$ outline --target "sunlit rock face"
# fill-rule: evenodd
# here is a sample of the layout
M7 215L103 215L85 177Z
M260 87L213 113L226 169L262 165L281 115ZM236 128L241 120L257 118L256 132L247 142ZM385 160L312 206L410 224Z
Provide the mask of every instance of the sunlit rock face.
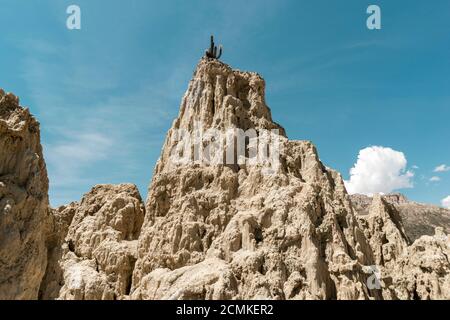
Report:
M367 288L365 284L368 275L363 266L374 264L374 258L366 239L355 218L341 176L321 163L315 148L309 141L289 141L282 127L273 122L264 98L265 82L258 74L238 71L216 60L201 59L182 101L179 115L169 132L153 177L146 206L147 216L139 239L138 258L133 277L132 298L149 299L173 298L186 299L356 299L380 298L380 294ZM248 130L277 132L269 139L278 141L278 163L240 163L235 156L235 162L213 165L196 162L195 151L187 162L175 163L171 157L187 149L174 137L181 131L192 135L199 123L202 128L214 128L223 133L232 128ZM217 148L220 156L230 148L230 140L222 143L224 148ZM207 145L212 142L206 137L200 144Z
M420 215L417 210L408 216L409 201L398 195L366 197L349 196L339 173L323 165L312 142L288 140L284 129L273 121L265 99L265 81L256 73L238 71L215 59L203 58L199 63L182 101L179 114L169 131L156 166L145 205L133 184L96 185L78 201L54 210L48 207L48 182L39 139L39 126L27 110L19 107L16 96L0 94L0 299L58 299L81 300L144 299L450 299L450 275L448 226L444 220L423 219L417 224L410 222ZM427 235L417 234L425 228L410 228L415 225L426 227ZM434 235L427 229L437 227Z
M401 215L396 208L379 197L370 200L365 217L356 215L340 174L324 166L319 159L316 149L309 141L289 141L283 128L274 122L264 97L265 83L259 74L235 70L217 60L204 58L199 63L181 103L179 115L169 131L150 185L146 206L146 216L138 244L138 259L134 270L131 298L136 299L377 299L448 298L448 293L440 288L447 282L438 276L437 263L433 264L433 276L425 275L423 269L415 268L415 280L423 276L434 285L431 296L415 292L413 278L403 280L401 266L408 266L419 258L403 226ZM237 144L240 137L229 139L230 129L257 132L254 145L252 138L245 142L243 155ZM259 153L268 140L273 155L253 162L248 159ZM445 247L432 246L440 256L445 256ZM267 131L271 132L269 140L261 139ZM215 157L232 161L210 161ZM449 261L439 260L446 268ZM240 161L242 156L250 161ZM427 287L420 292L429 292Z
M119 185L97 185L89 193L85 194L80 202L64 206L54 211L55 223L54 228L56 236L53 240L55 249L49 257L49 266L41 290L41 299L88 300L104 300L127 299L131 286L131 276L137 256L137 240L144 218L144 206L136 186L131 184Z
M37 299L39 287L46 268L47 260L46 236L50 221L48 207L48 178L40 140L40 134L39 123L30 115L29 110L20 106L18 98L12 94L6 94L0 88L0 299Z

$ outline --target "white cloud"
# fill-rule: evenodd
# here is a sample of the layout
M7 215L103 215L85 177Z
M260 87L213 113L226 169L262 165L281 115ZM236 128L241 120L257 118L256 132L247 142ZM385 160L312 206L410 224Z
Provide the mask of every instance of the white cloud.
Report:
M450 195L448 196L441 201L443 207L444 206L446 208L450 209Z
M113 140L109 137L99 132L86 132L78 134L73 132L65 132L58 142L51 144L45 144L45 151L46 159L49 169L49 174L52 187L65 187L70 186L85 180L90 180L85 176L81 175L84 169L93 165L93 164L106 158L114 144Z
M395 190L405 188L413 188L412 180L414 173L406 170L407 161L403 153L392 149L379 146L374 146L360 150L357 161L354 166L350 171L350 180L345 182L346 188L350 194L360 193L361 194L371 195L375 193L389 193Z
M434 172L445 172L450 171L450 166L448 166L444 164L443 164L439 166L437 166L434 170Z
M170 67L155 68L150 75L125 77L127 66L120 56L100 64L90 59L81 49L84 45L62 46L44 41L23 40L18 45L19 49L26 50L22 59L21 76L29 88L29 102L32 112L41 121L42 139L50 183L49 193L51 204L55 206L77 200L94 184L102 183L132 182L141 186L147 184L151 177L151 168L158 155L165 136L165 132L177 114L180 99L191 74L190 66L182 60L174 60ZM104 51L113 52L112 48L96 47L95 56L104 56Z
M429 181L432 182L437 182L441 180L441 178L437 176L434 176L430 178Z
M418 169L420 168L416 165L413 165L412 168L417 170Z

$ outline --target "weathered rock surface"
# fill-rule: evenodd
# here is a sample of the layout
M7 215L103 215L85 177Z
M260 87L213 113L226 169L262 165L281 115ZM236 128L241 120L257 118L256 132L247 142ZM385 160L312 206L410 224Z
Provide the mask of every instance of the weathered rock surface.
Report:
M29 110L21 107L18 98L11 94L6 94L0 88L0 299L37 299L39 286L45 271L47 262L47 252L45 244L45 237L49 222L48 203L48 178L40 140L39 123L30 115Z
M400 213L407 236L413 241L424 235L433 236L436 228L443 228L445 233L450 234L450 210L433 205L419 203L408 200L404 195L395 193L382 196L386 201L395 207ZM372 197L357 194L355 195L351 195L351 199L353 206L358 214L364 215L368 213L368 210L372 202Z
M417 240L408 248L408 252L400 258L394 266L392 271L393 285L397 299L447 300L450 300L450 264L449 260L450 254L450 235L446 235L441 228L436 228L435 236L423 236Z
M54 251L51 252L49 266L41 290L41 299L71 299L82 300L123 299L128 295L131 285L131 277L137 253L137 240L144 217L144 207L136 186L129 184L121 185L100 185L96 186L84 196L80 203L73 203L66 207L62 207L55 211L54 240Z
M138 258L133 277L132 298L153 299L169 298L196 299L227 298L242 299L366 299L370 297L379 297L379 293L369 291L365 285L367 276L362 265L374 264L372 253L361 249L369 247L353 213L342 179L338 173L325 167L319 160L315 147L308 141L288 141L281 127L273 122L264 97L265 82L258 74L236 71L220 62L203 59L199 64L181 105L180 113L169 132L150 187L146 206L147 214L139 241ZM205 129L214 128L223 132L231 127L261 130L279 129L280 166L267 173L263 164L234 164L209 166L190 162L185 164L173 163L169 155L181 151L178 141L172 138L177 130L192 132L198 121Z
M399 213L392 205L388 203L379 195L375 195L368 214L359 217L360 224L369 243L375 259L375 264L381 266L389 267L393 266L398 258L406 254L410 241L406 235L402 224L402 220Z
M404 230L401 216L394 203L398 203L398 199L406 203L406 198L396 195L385 196L375 195L367 213L357 217L370 245L375 259L375 268L378 273L379 286L384 299L450 299L450 263L448 259L450 252L450 237L445 234L442 228L436 228L436 236L423 236L416 240L412 245Z
M365 216L356 216L340 175L322 164L313 145L308 141L288 141L283 128L272 121L270 111L264 100L264 80L257 74L237 71L215 60L201 59L182 101L179 115L169 132L159 160L156 166L146 205L146 217L139 240L138 259L134 272L131 298L136 299L375 299L450 298L443 286L448 284L443 272L449 267L445 246L423 237L411 247L396 207L380 197L371 200ZM226 159L226 150L233 150L231 140L214 139L212 135L204 134L201 141L187 147L179 135L197 135L199 126L205 131L212 128L224 133L228 128L255 129L260 137L263 130L278 129L280 164L267 170L267 163L240 163L236 154L233 163L211 165L201 157L203 146L207 151L213 144L214 156ZM430 248L424 253L416 248L419 242L430 241ZM173 161L173 155L184 156L184 162ZM410 270L410 276L404 279L405 269ZM430 265L428 270L421 267L424 262Z
M340 174L323 165L312 142L288 140L283 128L274 122L264 96L265 82L258 74L238 71L216 60L204 58L199 63L182 102L179 115L169 131L150 186L145 208L135 185L97 185L79 201L56 209L49 209L47 196L48 182L40 145L38 124L12 95L0 94L0 299L66 299L89 300L112 299L450 299L450 239L445 214L439 213L439 220L424 216L424 207L398 195L368 197L348 195ZM433 237L428 229L438 226ZM239 129L247 134L234 136ZM240 150L238 141L245 145Z

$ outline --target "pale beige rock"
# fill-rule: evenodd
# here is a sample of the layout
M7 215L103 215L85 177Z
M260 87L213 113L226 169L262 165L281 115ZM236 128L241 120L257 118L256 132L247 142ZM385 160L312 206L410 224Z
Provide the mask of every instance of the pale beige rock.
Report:
M186 300L184 299L206 300L206 299L217 300L232 299L236 297L238 293L237 282L232 272L227 263L222 260L221 259L207 259L195 265L183 267L172 271L169 269L157 269L146 275L143 282L143 286L140 290L143 299Z
M39 123L30 115L29 110L21 107L17 97L0 89L0 299L37 299L39 286L45 271L47 262L47 252L45 244L45 238L49 224L48 199L48 181L46 167L40 142L40 136Z
M0 221L0 297L12 299L37 298L46 299L106 300L111 299L450 299L449 239L445 227L437 229L435 236L423 236L411 244L408 236L438 223L427 218L412 223L420 228L404 228L402 218L411 206L405 198L395 195L379 197L348 196L340 174L323 166L311 141L288 141L283 128L273 122L264 97L265 82L258 74L234 70L217 60L202 59L183 99L178 117L169 131L151 183L145 209L136 186L130 184L95 186L80 202L49 211L47 196L48 184L40 146L38 125L26 110L19 108L16 97L0 92L0 213L4 214ZM235 153L232 164L208 164L199 162L194 151L188 163L173 162L173 156L187 152L176 138L180 129L191 134L198 125L223 132L229 128L256 129L262 139L262 130L278 130L278 134L270 137L271 142L279 138L279 165L240 163ZM212 153L220 159L231 147L229 142ZM218 143L213 135L207 135L202 146ZM419 210L405 219L410 222L421 215Z
M358 218L370 245L375 259L375 266L380 274L379 282L384 299L450 299L450 263L448 259L450 252L450 237L445 234L442 228L437 228L435 237L423 236L411 244L403 228L401 216L393 202L397 196L385 196L375 195L369 208L368 213L360 216Z
M436 232L434 236L423 236L414 242L408 249L408 253L398 260L393 272L393 287L395 288L396 296L400 299L445 300L450 300L450 264L449 260L450 254L450 236L445 234L442 228L436 228Z
M61 223L56 225L55 230L60 231L55 240L56 249L51 257L46 277L41 289L43 299L50 299L54 298L63 299L89 300L104 299L125 299L129 292L131 285L131 277L136 259L137 240L144 217L144 207L136 186L129 184L121 185L97 185L88 193L84 196L80 203L73 203L69 206L58 209L55 215Z
M58 299L69 300L113 300L115 297L115 290L103 272L99 272L97 264L94 259L89 260L77 257L74 253L69 251L63 257L60 263L61 267L64 271L63 276L63 282L64 284L60 290Z
M281 127L273 122L264 98L264 82L260 75L233 70L219 61L202 58L181 104L180 112L168 134L150 186L146 207L147 213L139 240L138 259L133 275L132 298L137 299L369 299L428 298L423 292L432 291L431 298L448 298L447 292L442 289L447 280L436 275L449 266L444 247L431 244L429 251L422 257L415 243L412 247L403 226L401 216L395 206L377 196L364 207L365 215L356 217L340 175L322 164L313 145L305 141L289 141ZM279 129L281 165L268 175L263 166L243 164L211 165L193 161L185 163L173 162L172 155L182 155L187 149L175 138L181 130L191 134L199 124L205 129L213 128L224 132L231 127L250 129ZM424 260L431 261L431 276L416 265ZM404 280L400 265L409 269L414 276ZM421 288L413 279L427 279ZM392 200L402 204L402 199L391 196ZM207 145L214 141L206 139L201 142ZM230 149L229 144L217 152ZM198 160L193 153L190 160ZM379 286L369 285L378 282Z
M338 173L323 166L313 145L306 141L289 141L281 127L273 122L264 97L265 82L258 74L236 71L218 61L203 59L199 64L182 102L179 116L170 130L149 189L146 218L139 241L138 258L133 277L132 298L157 299L172 297L187 299L197 299L202 287L208 288L202 298L267 299L366 299L370 297L380 297L380 293L368 290L365 285L367 276L362 265L373 264L372 252L363 252L361 248L369 248L363 233L359 228L341 177ZM274 174L266 174L261 165L224 165L204 166L190 163L183 165L173 163L169 157L179 147L172 137L178 128L191 133L197 120L207 129L214 128L224 131L231 127L246 129L278 129L281 142L281 164Z
M70 226L78 207L77 203L74 202L66 206L62 206L56 209L51 209L52 216L50 228L50 231L47 237L48 258L47 268L40 287L39 299L44 300L54 299L58 297L63 281L63 269L61 268L60 261L63 254L63 245Z
M379 195L375 195L368 214L359 217L360 224L371 247L375 259L375 263L380 266L391 267L395 264L397 259L407 253L407 248L410 241L405 233L400 215L396 209L392 205L388 203Z

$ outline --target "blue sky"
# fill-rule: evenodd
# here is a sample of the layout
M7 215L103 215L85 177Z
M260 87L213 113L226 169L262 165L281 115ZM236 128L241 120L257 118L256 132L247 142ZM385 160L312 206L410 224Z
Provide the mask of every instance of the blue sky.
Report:
M259 72L266 80L267 101L277 122L285 127L290 138L313 140L324 164L340 171L347 180L361 150L371 146L383 146L402 152L407 161L398 174L404 177L407 170L415 176L408 176L411 187L399 190L413 200L438 204L450 194L450 171L432 172L439 165L450 165L450 87L450 2L445 0L423 1L261 1L164 1L42 0L30 1L2 0L0 79L0 87L19 96L23 105L28 106L41 123L42 137L49 174L51 204L58 205L77 200L96 183L134 182L138 185L144 198L165 134L178 112L179 103L196 64L207 46L210 33L224 46L223 61L236 68ZM370 31L366 26L366 8L371 4L379 5L382 13L382 29ZM72 4L80 5L82 15L82 30L66 29L66 8ZM437 176L440 181L429 181Z

